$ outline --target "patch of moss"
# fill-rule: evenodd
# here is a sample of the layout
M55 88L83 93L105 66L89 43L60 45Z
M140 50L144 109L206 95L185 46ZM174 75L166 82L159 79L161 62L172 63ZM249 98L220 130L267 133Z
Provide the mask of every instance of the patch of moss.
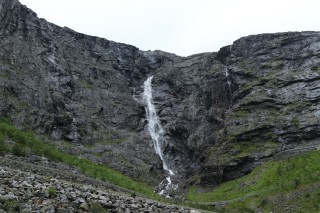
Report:
M90 82L84 80L80 80L82 81L79 81L79 86L85 88L90 89L94 88L94 85Z
M295 116L294 118L293 116L292 123L296 128L298 128L300 127L300 120L299 116Z
M228 143L227 147L226 147L224 152L219 155L219 160L221 164L229 163L233 161L238 161L239 158L247 157L255 153L265 152L269 150L271 152L272 152L278 148L279 144L279 143L275 141L271 141L261 142L260 143L256 142L242 141L237 142L233 141L233 142ZM217 153L213 153L216 154L217 156Z
M108 145L116 143L121 143L126 141L128 139L122 138L115 138L114 139L113 134L107 134L105 138L104 139L104 140L99 141L96 143L103 145Z
M289 114L293 112L300 112L306 108L311 106L313 104L309 102L293 102L291 103L290 103L285 106L281 109L281 113L282 112L286 114Z
M88 149L93 149L95 147L94 144L84 144L84 147Z
M243 110L237 110L239 111L234 111L228 116L233 117L239 118L248 116L250 113L249 111Z
M312 66L311 70L315 72L319 71L319 67L317 66Z
M245 84L242 88L244 90L252 90L253 88L253 87L257 86L261 86L262 84L262 83L261 79L257 78L258 79L253 79L253 80Z

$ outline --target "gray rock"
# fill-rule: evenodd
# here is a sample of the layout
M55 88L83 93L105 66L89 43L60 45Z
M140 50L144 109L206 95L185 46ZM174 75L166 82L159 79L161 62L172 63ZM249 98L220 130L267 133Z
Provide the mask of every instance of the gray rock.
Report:
M55 207L52 205L48 205L50 206L46 206L41 209L42 212L51 213L55 213Z
M147 123L141 97L143 90L143 82L151 75L155 75L152 83L155 107L165 130L164 157L178 174L173 181L188 185L195 181L191 177L197 176L197 184L212 185L241 176L249 172L266 158L270 158L280 152L290 149L312 145L319 145L320 131L319 83L320 79L320 32L297 32L257 35L240 38L231 45L222 48L216 53L204 53L183 57L161 51L142 51L132 46L78 33L66 27L62 28L38 18L35 13L15 0L0 0L0 91L0 116L8 118L15 125L21 128L30 129L53 140L59 148L72 154L84 157L109 166L133 178L157 185L163 180L165 176L160 158L154 151L152 142L146 127ZM63 147L61 140L70 142L70 147ZM41 159L44 163L49 164L48 159ZM92 149L82 144L92 144ZM18 187L17 183L13 183L13 187ZM248 154L248 146L252 147ZM232 154L231 150L239 150Z
M86 202L85 199L81 198L77 198L78 202L81 203L85 203Z
M80 207L81 210L87 211L89 208L88 204L86 202L82 202L79 207Z

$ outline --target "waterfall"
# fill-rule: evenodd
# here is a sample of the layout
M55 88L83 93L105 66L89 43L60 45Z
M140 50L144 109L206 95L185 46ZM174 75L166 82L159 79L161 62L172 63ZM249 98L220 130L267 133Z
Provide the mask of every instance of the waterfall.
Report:
M168 174L167 179L166 177L167 182L165 186L165 189L160 191L161 195L165 193L165 190L166 190L171 189L175 189L178 187L174 185L172 185L172 182L171 177L175 175L174 171L169 167L168 163L164 157L163 149L165 144L164 131L160 123L160 121L157 115L155 107L153 103L152 92L152 88L151 83L153 76L150 76L144 83L143 102L145 106L146 111L146 115L148 122L148 130L151 136L153 143L154 148L156 153L158 154L162 161L163 165L163 169L168 172ZM160 184L161 185L163 184L163 180Z
M230 95L232 98L232 87L231 89L232 84L230 80L230 75L228 71L227 67L225 67L225 74L227 81L227 83Z
M229 86L230 87L231 86L231 82L229 78L229 74L230 75L227 68L225 68L225 75L227 79L227 83Z

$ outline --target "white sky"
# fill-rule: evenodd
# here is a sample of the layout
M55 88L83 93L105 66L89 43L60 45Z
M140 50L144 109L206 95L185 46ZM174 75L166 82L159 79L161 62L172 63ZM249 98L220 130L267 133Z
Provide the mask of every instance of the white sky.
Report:
M290 31L320 31L320 0L314 0L218 0L94 0L20 0L21 3L26 5L38 14L38 16L60 26L65 26L82 33L106 38L106 39L133 45L143 50L153 50L158 49L184 56L204 52L218 51L221 47L231 44L235 40L243 36L261 33L270 33Z

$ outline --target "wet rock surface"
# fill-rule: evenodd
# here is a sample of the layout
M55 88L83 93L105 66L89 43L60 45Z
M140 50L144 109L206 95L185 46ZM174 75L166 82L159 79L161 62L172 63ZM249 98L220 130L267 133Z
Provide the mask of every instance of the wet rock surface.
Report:
M320 76L320 32L297 32L257 35L240 38L231 45L222 48L216 53L205 53L184 57L160 51L141 51L136 47L78 33L66 27L62 28L38 18L36 14L15 0L0 0L0 116L7 117L18 127L33 130L53 140L61 150L108 165L127 175L156 185L165 177L160 158L155 153L146 126L145 110L141 100L143 89L143 83L149 75L154 75L152 84L154 100L158 115L165 132L164 156L170 163L170 167L179 172L174 181L179 183L179 189L183 189L191 184L214 185L246 174L269 158L284 150L319 144L320 124L319 86ZM68 146L64 146L62 141L68 141Z

